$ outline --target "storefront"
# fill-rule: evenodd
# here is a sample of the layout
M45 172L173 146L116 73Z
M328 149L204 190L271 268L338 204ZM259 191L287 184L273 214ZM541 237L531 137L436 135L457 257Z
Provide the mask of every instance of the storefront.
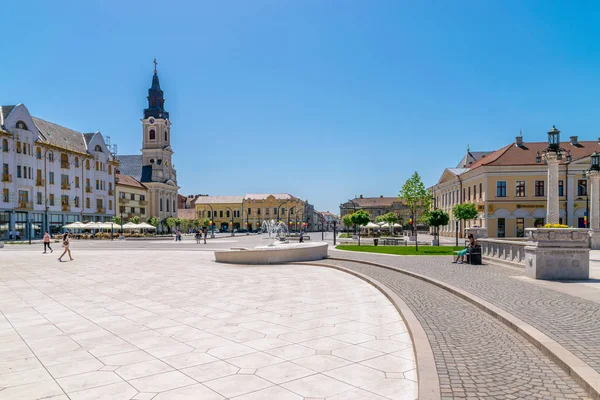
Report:
M0 240L7 240L9 235L10 227L10 212L3 211L1 212L0 213Z
M50 234L53 235L59 234L61 233L61 229L64 224L63 223L63 215L59 214L49 214L48 217L49 221L48 222L48 229Z

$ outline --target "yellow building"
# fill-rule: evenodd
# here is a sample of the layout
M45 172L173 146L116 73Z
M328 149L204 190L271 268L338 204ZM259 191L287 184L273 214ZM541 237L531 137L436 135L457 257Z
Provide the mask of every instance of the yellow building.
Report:
M201 221L207 218L213 221L216 229L228 231L232 225L234 229L248 229L252 231L259 229L262 223L267 220L279 220L285 223L289 230L294 231L299 230L303 223L312 221L312 216L315 212L312 205L289 194L247 194L243 196L198 196L195 200L196 215Z
M440 235L454 237L457 230L456 220L452 219L452 208L459 203L474 203L479 211L478 218L458 227L459 237L463 237L463 228L477 226L487 228L489 237L524 237L526 228L541 226L545 223L548 184L547 179L548 169L543 161L537 163L537 154L548 147L547 142L524 142L522 136L517 136L515 142L495 151L478 153L469 162L444 171L437 184L430 189L434 198L434 205L448 212L451 217L449 224L440 228ZM590 167L590 155L595 151L600 151L600 141L578 141L577 136L572 136L569 142L562 142L560 146L571 153L572 159L569 163L564 156L559 167L560 174L558 191L561 223L576 227L586 227L589 205L588 201L587 180L583 175L584 171Z
M129 221L134 217L139 217L141 222L145 222L149 216L148 213L148 189L142 184L134 178L128 175L122 174L116 174L116 200L118 207L116 215L122 218L122 221Z

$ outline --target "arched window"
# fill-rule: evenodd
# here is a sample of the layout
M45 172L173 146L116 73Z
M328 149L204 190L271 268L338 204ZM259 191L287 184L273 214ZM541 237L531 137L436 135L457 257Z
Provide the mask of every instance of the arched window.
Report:
M151 129L149 132L149 140L155 140L156 138L156 134L154 129Z
M77 157L75 157L74 161L75 167L79 167L79 158Z
M95 147L95 151L98 152L103 152L102 147L100 145L96 145Z
M219 213L221 218L223 217L223 212L221 209Z
M66 153L62 153L60 154L61 168L69 168L69 159L67 154Z
M16 127L19 129L28 130L27 126L24 122L19 120L18 122L17 120Z
M8 152L8 143L7 139L3 139L2 142L2 151L4 152Z
M165 130L164 139L166 141L168 141L168 132L169 131Z

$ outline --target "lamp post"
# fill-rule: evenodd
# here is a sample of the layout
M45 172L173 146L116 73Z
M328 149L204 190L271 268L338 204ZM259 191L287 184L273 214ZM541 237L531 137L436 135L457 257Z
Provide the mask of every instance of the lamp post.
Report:
M215 238L214 231L214 210L210 204L205 204L210 207L211 211L211 238Z
M281 222L280 219L280 211L281 207L288 203L291 200L288 200L278 206L277 211L277 221L280 222Z
M230 215L231 217L230 222L231 236L234 236L233 221L233 210L229 207L225 207L230 211Z
M542 151L538 151L536 157L536 162L540 164L543 159L548 166L548 185L547 208L546 223L551 224L559 224L559 201L558 192L559 170L558 168L564 154L566 154L566 161L571 162L571 152L560 147L560 131L553 126L548 132L548 145L546 149Z
M349 199L349 202L353 204L353 211L356 212L356 209L357 205L354 201ZM355 236L357 232L357 228L355 224L354 225L354 234Z

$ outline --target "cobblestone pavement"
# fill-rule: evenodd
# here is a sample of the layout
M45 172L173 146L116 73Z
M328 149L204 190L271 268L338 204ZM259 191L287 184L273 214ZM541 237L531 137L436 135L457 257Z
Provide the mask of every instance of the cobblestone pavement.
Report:
M439 280L471 293L501 308L531 325L556 341L600 373L600 305L596 302L553 290L546 286L538 285L524 279L524 272L495 265L474 266L466 264L452 264L450 257L431 256L393 257L374 254L351 253L333 250L330 254L335 257L342 257L375 262L408 270Z
M56 255L14 251L0 253L0 400L50 399L55 400L163 400L167 399L214 400L300 400L304 398L334 400L415 400L418 384L411 338L399 313L385 296L366 282L343 272L310 266L236 266L214 263L212 253L196 251L83 250L77 242L72 253L76 261L59 263Z
M478 308L443 289L409 276L383 268L358 263L333 260L325 260L327 264L340 265L376 279L394 291L408 304L423 326L433 349L440 382L443 399L465 398L480 399L579 399L590 398L586 391L582 388L559 367L524 338Z

